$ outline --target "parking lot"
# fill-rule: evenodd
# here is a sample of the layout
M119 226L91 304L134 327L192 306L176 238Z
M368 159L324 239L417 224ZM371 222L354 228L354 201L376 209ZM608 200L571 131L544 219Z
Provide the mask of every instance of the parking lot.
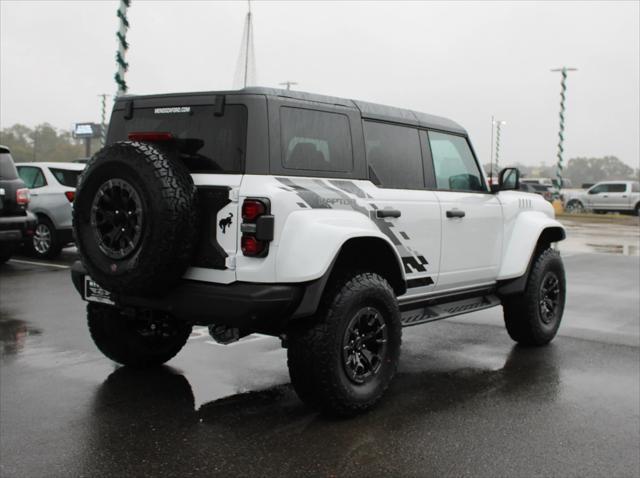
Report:
M195 328L187 347L167 366L154 371L139 372L114 365L95 349L85 325L84 306L70 283L68 266L77 258L73 249L66 249L60 259L48 263L19 256L0 267L0 413L2 417L0 441L0 474L4 477L55 476L487 476L637 476L640 472L640 307L638 293L640 286L639 230L637 223L610 226L568 219L569 240L560 246L567 267L568 295L564 321L557 338L548 348L532 349L514 346L503 327L500 307L404 331L399 375L377 409L351 420L330 420L304 407L290 387L284 351L276 339L254 335L230 346L215 345L204 328Z

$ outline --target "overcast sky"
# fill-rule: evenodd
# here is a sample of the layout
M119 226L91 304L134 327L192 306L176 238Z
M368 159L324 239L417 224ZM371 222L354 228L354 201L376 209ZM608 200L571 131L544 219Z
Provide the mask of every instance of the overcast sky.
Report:
M568 78L565 157L614 155L637 168L640 155L640 2L446 2L353 2L253 2L254 35L258 86L275 86L286 79L298 82L301 90L404 107L451 118L466 127L483 163L490 159L491 115L508 122L502 132L501 163L518 162L530 165L556 162L560 75L548 70L564 65L580 68ZM69 130L75 122L99 121L99 93L115 93L116 1L38 2L0 0L0 128L20 123L32 126L44 121ZM226 89L232 88L247 2L171 1L131 0L127 81L133 94Z

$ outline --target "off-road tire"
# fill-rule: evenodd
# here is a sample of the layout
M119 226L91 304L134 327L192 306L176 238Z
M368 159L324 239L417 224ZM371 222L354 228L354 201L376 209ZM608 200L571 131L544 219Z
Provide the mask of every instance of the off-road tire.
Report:
M302 400L313 407L319 406L326 413L339 416L350 416L366 411L376 404L385 392L396 373L400 355L401 335L400 313L394 291L386 280L377 274L367 272L341 274L327 286L314 322L291 334L289 339L288 360L290 375L294 388ZM387 330L387 348L379 369L367 382L358 384L349 379L343 364L343 339L349 323L360 310L369 306L379 311Z
M525 290L522 294L508 296L503 299L504 322L508 333L512 339L520 344L528 346L540 346L548 344L555 336L560 325L564 309L566 294L566 287L564 267L559 252L550 248L542 251L534 259ZM541 310L541 290L544 281L553 275L558 278L559 292L557 306L552 318L549 323L544 322Z
M104 288L113 292L143 295L161 295L177 282L189 265L195 241L197 220L196 189L186 166L168 150L153 144L139 142L123 141L105 147L91 159L80 178L73 209L73 226L78 250L89 275ZM98 228L92 224L92 210L102 187L110 180L126 182L139 197L141 230L134 248L121 258L110 257L100 245Z
M168 324L155 328L163 332L155 337L145 337L139 330L149 330L150 324L149 318L129 317L118 308L99 304L87 304L87 317L90 334L97 347L106 357L120 364L135 367L150 367L162 365L176 355L184 346L193 328L187 323L166 317L160 318L157 323Z
M637 203L634 209L635 216L640 217L640 203Z
M41 259L53 259L59 256L62 249L62 245L59 240L58 234L52 222L48 217L39 215L37 218L37 223L34 231L34 235L30 240L25 242L25 249L28 254ZM36 249L34 241L40 225L44 226L47 229L50 236L50 241L49 248L45 251L40 252Z

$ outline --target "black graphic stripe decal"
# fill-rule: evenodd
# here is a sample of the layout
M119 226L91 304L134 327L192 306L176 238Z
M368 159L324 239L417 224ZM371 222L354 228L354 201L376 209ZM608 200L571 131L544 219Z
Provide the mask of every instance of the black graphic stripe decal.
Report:
M425 267L428 263L424 257L413 252L407 245L403 244L399 237L391 230L396 226L392 223L377 217L375 212L379 207L369 202L370 209L358 203L351 195L361 198L369 198L371 197L353 183L347 181L312 179L308 178L294 179L286 177L278 177L277 180L289 188L290 192L295 192L310 208L325 209L350 209L369 217L383 234L385 234L396 248L402 260L404 269L406 274L426 271ZM402 239L409 240L409 236L403 232L398 232Z
M422 277L424 278L408 279L407 282L407 286L408 288L412 288L428 286L434 284L433 278L429 277Z

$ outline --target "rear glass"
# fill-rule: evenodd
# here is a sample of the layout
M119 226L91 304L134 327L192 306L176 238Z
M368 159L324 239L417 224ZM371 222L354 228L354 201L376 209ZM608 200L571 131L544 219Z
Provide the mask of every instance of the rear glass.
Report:
M75 188L77 185L78 179L82 171L50 168L50 170L56 179L61 185Z
M177 148L180 157L192 173L243 173L245 160L247 112L243 105L226 105L223 116L214 116L214 106L200 105L175 108L135 108L132 119L124 120L124 111L114 111L109 132L109 142L127 140L130 132L169 132L174 139L167 144Z
M4 153L0 153L0 179L14 180L18 177L16 169L12 158L10 154L2 152Z

